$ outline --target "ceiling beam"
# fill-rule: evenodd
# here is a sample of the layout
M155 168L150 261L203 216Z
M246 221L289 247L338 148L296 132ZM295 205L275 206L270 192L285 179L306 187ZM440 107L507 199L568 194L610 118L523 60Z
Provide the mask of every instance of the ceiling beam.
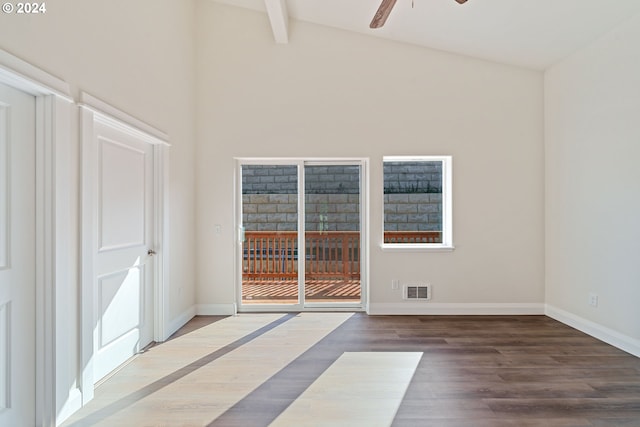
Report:
M288 14L286 4L286 0L265 0L265 4L267 12L271 25L276 43L284 44L288 43Z

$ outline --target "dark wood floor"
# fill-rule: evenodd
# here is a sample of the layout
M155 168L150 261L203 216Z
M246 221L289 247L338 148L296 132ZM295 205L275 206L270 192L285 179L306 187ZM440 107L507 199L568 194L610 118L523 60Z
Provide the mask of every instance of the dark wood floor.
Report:
M355 315L304 354L211 423L210 426L266 426L306 389L324 370L344 352L371 351L420 351L423 356L394 421L393 426L479 427L510 426L547 426L570 427L640 426L640 359L619 350L545 316L369 316L360 313ZM178 335L218 319L197 316Z

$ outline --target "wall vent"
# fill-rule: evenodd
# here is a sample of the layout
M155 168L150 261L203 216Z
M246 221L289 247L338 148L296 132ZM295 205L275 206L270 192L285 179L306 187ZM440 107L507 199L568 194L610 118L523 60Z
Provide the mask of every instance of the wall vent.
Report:
M430 300L431 296L431 286L428 284L409 284L404 286L404 299L409 300Z

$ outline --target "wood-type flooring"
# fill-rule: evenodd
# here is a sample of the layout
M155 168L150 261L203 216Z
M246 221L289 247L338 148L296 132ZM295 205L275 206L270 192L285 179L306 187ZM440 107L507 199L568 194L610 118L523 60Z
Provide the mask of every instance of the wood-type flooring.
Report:
M243 314L232 317L195 317L169 340L138 356L96 389L96 398L67 421L64 426L202 426L245 427L277 425L306 426L372 426L376 425L454 427L587 427L640 426L640 359L545 316L368 316L363 313L272 313L268 314ZM405 380L392 384L393 369L404 369ZM370 381L371 397L348 395L348 390L368 390ZM377 353L390 353L388 359L371 358ZM349 406L362 408L349 413ZM366 387L353 388L354 381ZM405 360L417 360L412 367Z

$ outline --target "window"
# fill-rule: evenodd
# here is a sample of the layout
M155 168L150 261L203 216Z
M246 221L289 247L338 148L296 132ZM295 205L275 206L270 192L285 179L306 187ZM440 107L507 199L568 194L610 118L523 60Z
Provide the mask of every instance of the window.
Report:
M399 248L408 249L452 249L452 199L451 194L452 160L450 156L418 156L408 157L391 156L383 158L384 196L384 212L383 249Z

